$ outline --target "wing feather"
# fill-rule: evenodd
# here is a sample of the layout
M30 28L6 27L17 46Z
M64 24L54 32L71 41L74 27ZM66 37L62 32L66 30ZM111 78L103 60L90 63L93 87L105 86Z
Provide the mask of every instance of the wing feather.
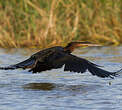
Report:
M118 75L118 72L122 71L122 69L116 72L111 72L101 69L100 66L98 67L99 66L85 59L81 58L78 57L71 54L61 53L57 53L56 52L55 57L52 62L53 62L53 67L58 68L63 66L64 65L65 65L64 70L64 71L68 71L82 73L86 72L87 69L92 75L96 75L96 76L104 78L107 77L113 78L113 77Z
M7 70L12 69L10 70L21 68L23 69L30 68L34 67L36 63L36 60L32 58L28 58L28 59L19 63L5 67L0 67L0 69Z

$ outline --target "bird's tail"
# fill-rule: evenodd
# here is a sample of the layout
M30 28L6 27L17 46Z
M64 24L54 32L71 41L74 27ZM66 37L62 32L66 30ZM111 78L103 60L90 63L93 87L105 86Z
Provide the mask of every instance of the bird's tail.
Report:
M12 70L20 68L24 69L29 68L31 68L35 65L36 61L35 59L31 58L30 58L26 60L21 62L14 65L12 65L5 67L0 67L0 70Z

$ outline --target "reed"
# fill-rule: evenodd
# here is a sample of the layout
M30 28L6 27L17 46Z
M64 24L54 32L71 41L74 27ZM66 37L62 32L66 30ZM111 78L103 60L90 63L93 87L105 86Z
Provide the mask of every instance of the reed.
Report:
M81 40L86 41L90 41L106 45L120 45L122 42L122 1L120 0L0 0L0 47L8 48L12 48L25 47L31 48L38 47L43 48L52 46L57 45L64 45L68 42L73 41L77 41Z

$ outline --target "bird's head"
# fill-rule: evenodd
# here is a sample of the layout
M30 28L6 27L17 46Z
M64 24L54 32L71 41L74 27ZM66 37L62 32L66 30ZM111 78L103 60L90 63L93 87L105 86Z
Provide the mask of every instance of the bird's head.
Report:
M80 47L84 47L97 46L101 46L101 45L90 43L92 42L86 42L88 41L84 42L73 42L67 43L69 44L65 47L64 48L65 51L69 53L70 53L76 48Z

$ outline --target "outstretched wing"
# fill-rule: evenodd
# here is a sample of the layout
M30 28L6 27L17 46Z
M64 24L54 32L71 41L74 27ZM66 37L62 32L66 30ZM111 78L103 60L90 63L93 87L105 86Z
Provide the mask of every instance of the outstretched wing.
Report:
M65 65L64 70L64 71L68 71L82 73L86 72L87 69L90 73L91 72L92 75L95 75L99 77L106 78L104 77L109 77L113 78L113 76L116 76L118 72L122 70L122 69L116 72L109 72L98 67L99 66L85 59L77 57L71 54L69 54L58 52L59 53L54 53L56 54L52 56L50 62L52 62L53 67L55 68L59 68L63 66L64 65Z
M41 72L41 70L46 70L50 67L45 66L48 65L44 63L46 58L51 54L54 52L53 49L54 48L51 49L52 48L49 49L45 49L47 50L40 51L34 54L29 58L28 59L16 64L5 67L0 67L0 69L7 70L11 69L11 70L20 68L25 69L30 68L28 69L32 69L29 71L33 70L34 67L34 71L32 72ZM36 65L36 70L35 68Z
M21 68L23 69L30 68L34 67L36 64L36 60L35 59L30 57L30 58L26 60L21 62L14 65L12 65L5 67L0 67L0 69L7 70L12 69L10 70Z

